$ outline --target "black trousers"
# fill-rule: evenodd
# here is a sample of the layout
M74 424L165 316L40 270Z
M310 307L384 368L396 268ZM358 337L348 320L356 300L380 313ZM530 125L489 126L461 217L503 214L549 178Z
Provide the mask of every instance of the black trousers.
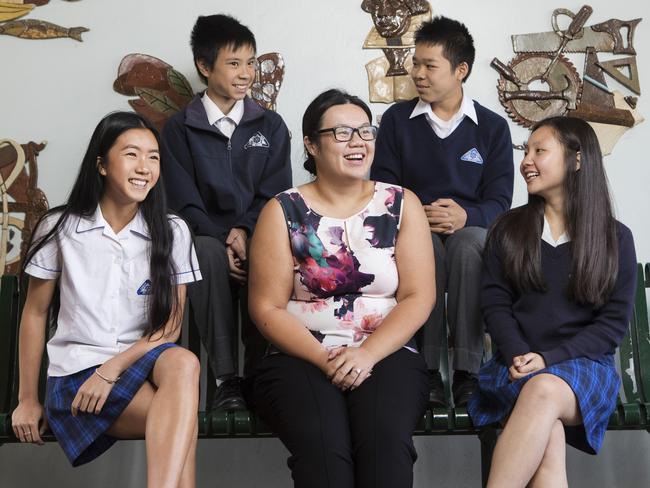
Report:
M259 364L266 351L267 343L250 319L248 312L247 288L231 281L225 245L218 239L206 236L195 236L195 247L203 280L188 285L187 293L191 311L190 317L194 321L208 356L215 378L237 373L237 334L238 324L237 303L239 303L242 322L242 340L245 352L244 365L244 376L250 376Z
M343 392L331 384L322 371L310 363L281 353L268 356L261 363L255 381L254 393L258 411L278 435L291 454L287 462L296 488L389 488L413 487L413 464L417 458L412 439L412 433L426 407L428 398L428 377L422 356L402 348L377 364L371 376L354 391Z

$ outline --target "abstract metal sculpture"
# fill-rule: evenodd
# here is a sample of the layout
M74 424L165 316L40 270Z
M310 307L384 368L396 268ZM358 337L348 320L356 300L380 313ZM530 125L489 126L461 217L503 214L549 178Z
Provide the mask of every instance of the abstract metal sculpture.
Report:
M635 111L637 98L630 96L625 97L619 92L610 90L605 79L605 74L614 78L631 91L641 94L635 56L604 61L598 61L597 52L609 52L615 54L635 54L633 40L635 28L642 19L624 21L613 19L589 26L584 26L594 10L587 4L576 13L563 8L554 9L551 18L552 32L512 35L513 49L517 54L507 65L495 57L490 64L500 75L497 86L500 101L508 114L518 124L529 127L538 121L551 116L573 116L589 121L597 132L603 153L608 154L622 133L643 120ZM582 79L569 59L564 56L565 52L585 52L585 65ZM561 17L568 17L571 21L567 29L561 29L557 20ZM627 68L630 74L626 76L620 71L620 67ZM623 31L627 32L624 40Z

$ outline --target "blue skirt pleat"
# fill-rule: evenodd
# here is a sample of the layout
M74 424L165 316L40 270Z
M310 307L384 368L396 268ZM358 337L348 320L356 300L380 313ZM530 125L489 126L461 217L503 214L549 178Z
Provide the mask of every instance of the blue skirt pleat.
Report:
M500 357L494 357L480 368L478 387L468 402L468 411L474 424L479 427L504 421L513 408L520 392L527 380L539 374L552 374L564 380L571 388L576 396L583 423L574 427L565 427L566 439L567 443L587 453L595 454L600 450L610 417L616 406L617 395L620 387L620 379L615 369L613 356L609 355L596 360L581 357L564 361L531 374L524 378L511 382L508 378L508 369Z
M149 351L122 373L120 380L114 385L102 409L99 414L80 412L74 417L71 412L71 405L79 388L94 372L97 366L86 369L68 376L47 378L45 409L48 422L57 440L73 466L77 466L90 462L112 446L117 439L105 433L122 413L149 376L160 354L167 349L177 345L172 343L165 343Z

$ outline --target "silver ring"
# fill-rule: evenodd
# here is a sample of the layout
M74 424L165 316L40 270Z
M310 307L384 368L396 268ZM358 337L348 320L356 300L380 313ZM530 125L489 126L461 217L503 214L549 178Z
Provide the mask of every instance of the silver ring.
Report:
M362 370L358 368L356 370L355 368L355 372L358 374L356 375L360 375L362 371Z

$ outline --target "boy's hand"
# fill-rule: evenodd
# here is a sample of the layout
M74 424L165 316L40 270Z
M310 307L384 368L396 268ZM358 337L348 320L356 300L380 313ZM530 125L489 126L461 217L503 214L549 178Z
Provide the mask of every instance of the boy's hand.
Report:
M428 220L431 232L446 234L451 234L465 226L467 219L467 213L462 207L453 200L443 198L435 201L428 205L423 206Z
M226 248L229 264L229 273L231 278L243 286L247 280L247 272L246 268L247 256L246 252L247 246L247 235L245 230L238 228L233 228L229 233L226 240Z
M226 239L226 246L232 248L236 257L243 261L247 261L247 235L246 231L240 228L234 228L230 230L230 231Z

